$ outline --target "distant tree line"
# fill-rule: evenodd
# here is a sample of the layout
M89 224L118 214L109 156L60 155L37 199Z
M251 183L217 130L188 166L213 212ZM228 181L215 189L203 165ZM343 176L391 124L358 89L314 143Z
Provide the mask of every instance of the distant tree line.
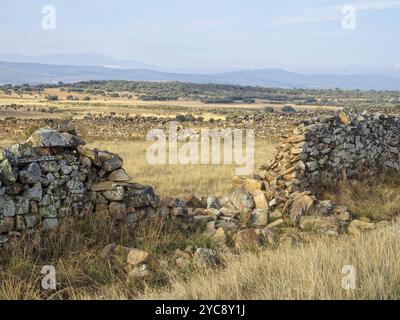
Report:
M35 92L39 93L48 88L57 88L68 93L67 99L73 100L76 93L87 95L83 100L90 100L90 95L98 95L113 98L126 98L131 99L135 97L144 101L161 101L190 100L199 101L209 104L233 103L252 104L260 101L270 105L283 104L348 107L368 107L398 105L400 101L400 91L380 91L372 90L368 91L335 89L323 90L294 88L296 89L272 88L233 85L211 84L200 84L177 82L156 82L112 80L110 81L90 81L71 83L60 82L55 84L31 85L27 84L15 85L7 84L0 86L0 90L5 94L15 93L20 94L31 94ZM53 102L56 98L50 95L46 98Z

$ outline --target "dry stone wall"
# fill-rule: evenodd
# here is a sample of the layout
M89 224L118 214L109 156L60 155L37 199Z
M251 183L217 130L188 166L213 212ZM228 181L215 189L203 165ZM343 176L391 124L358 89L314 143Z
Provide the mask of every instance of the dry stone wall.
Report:
M48 119L44 118L36 119L19 119L15 118L4 120L0 120L0 139L4 139L16 136L22 136L28 131L32 132L31 128L50 127L56 129L65 121L76 128L80 136L106 139L121 138L132 138L140 136L145 136L152 128L164 129L168 130L169 124L175 118L169 118L149 116L110 116L88 115L81 118L76 118L66 121L58 119ZM220 128L224 127L245 129L246 128L253 128L257 137L277 137L283 134L288 134L299 123L303 120L320 115L333 113L330 111L315 111L316 112L278 113L273 113L259 112L251 114L239 115L228 115L225 120L211 122L205 121L192 121L179 123L178 130L186 128L191 128L197 131L200 128Z
M115 220L127 219L137 221L142 213L156 207L159 201L152 188L130 182L130 178L122 167L124 162L118 155L105 151L87 149L84 145L86 143L78 137L72 128L67 127L59 131L47 128L43 128L35 131L26 143L12 145L0 151L0 242L6 242L10 236L19 236L23 231L32 230L38 226L43 230L51 229L57 226L62 218L69 217L83 217L95 211L107 211Z
M279 148L278 153L272 161L265 166L262 175L268 180L271 176L279 176L279 179L273 181L289 190L309 190L316 193L325 185L334 186L340 181L348 179L354 179L358 180L388 170L400 170L400 118L383 114L370 115L366 114L353 115L342 112L338 115L318 118L305 121L295 129L294 134L287 138Z
M312 209L323 214L346 212L346 208L340 208L327 201L317 201L318 196L325 187L335 187L339 182L351 179L358 180L368 177L372 177L386 171L400 171L400 118L380 113L370 114L366 113L356 114L341 112L337 115L320 117L305 121L295 129L293 135L285 138L273 160L266 164L260 174L267 199L272 216L279 217L287 215L294 221Z
M266 243L274 246L283 237L285 226L296 227L304 231L312 229L327 235L336 235L342 232L357 233L361 229L371 229L373 224L353 219L354 215L346 208L320 198L320 191L325 187L334 187L341 181L371 177L384 171L400 171L400 118L382 113L368 114L354 114L341 112L334 115L323 115L300 122L293 133L285 138L273 160L265 165L259 175L252 177L234 177L235 190L231 195L215 197L199 197L191 195L184 199L169 197L159 199L152 188L133 183L123 168L123 161L117 154L85 148L85 142L77 136L73 128L67 125L58 125L57 130L48 128L36 130L26 143L13 145L0 151L0 243L6 242L9 238L18 236L23 232L39 227L43 230L53 229L64 217L81 217L98 212L104 212L119 220L135 223L141 219L161 215L176 222L187 231L202 230L203 235L217 242L225 242L229 237L238 249L249 246L259 246Z

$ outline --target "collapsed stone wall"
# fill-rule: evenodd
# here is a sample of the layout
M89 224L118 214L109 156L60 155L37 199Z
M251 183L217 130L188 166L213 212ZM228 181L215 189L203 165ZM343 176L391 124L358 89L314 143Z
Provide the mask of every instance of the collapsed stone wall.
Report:
M84 147L85 142L78 137L72 128L67 127L59 131L44 128L35 131L26 143L12 145L0 151L0 232L1 242L6 242L10 236L18 236L24 231L33 229L39 225L43 231L56 227L61 219L67 217L83 217L94 212L105 211L117 220L126 219L133 221L137 221L143 213L157 207L159 200L151 187L141 185L130 182L130 178L122 167L124 162L118 155L107 151L93 150Z
M95 212L104 212L116 219L135 223L143 218L160 215L169 217L186 229L195 230L202 229L205 236L223 243L230 236L237 247L265 243L275 244L279 232L286 226L296 226L303 230L312 228L328 235L336 235L345 231L354 233L358 230L371 228L373 224L356 220L348 208L319 199L322 186L333 186L345 179L360 179L390 170L400 171L400 118L383 114L348 114L341 112L336 115L325 115L302 121L290 136L285 138L273 160L265 165L259 175L252 177L234 177L235 192L228 196L198 198L195 194L183 199L168 196L160 200L152 188L134 183L123 169L123 161L118 155L105 151L87 149L72 127L59 125L57 130L48 128L36 130L26 143L13 145L0 151L0 243L7 241L9 237L18 236L23 232L37 227L46 230L56 227L64 217L82 217Z

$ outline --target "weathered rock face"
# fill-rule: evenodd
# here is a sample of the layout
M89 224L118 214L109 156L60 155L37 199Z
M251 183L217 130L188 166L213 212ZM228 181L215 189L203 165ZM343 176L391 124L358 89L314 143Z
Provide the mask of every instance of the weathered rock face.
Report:
M11 235L17 235L24 230L34 228L39 225L42 230L48 230L57 226L61 219L67 216L83 217L95 211L105 211L117 220L125 219L137 210L144 212L150 207L156 207L159 200L151 187L143 186L129 182L130 178L122 168L123 162L118 155L105 151L91 150L84 147L85 142L78 137L68 132L60 132L53 129L39 129L32 134L27 143L14 145L0 151L0 233L4 236Z

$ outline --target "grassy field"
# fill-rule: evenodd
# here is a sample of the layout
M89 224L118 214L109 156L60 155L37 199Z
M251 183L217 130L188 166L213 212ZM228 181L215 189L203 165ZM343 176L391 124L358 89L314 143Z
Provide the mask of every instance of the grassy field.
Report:
M120 154L124 160L124 167L135 182L152 185L159 194L165 196L169 195L182 196L192 193L202 196L213 195L227 195L232 189L232 178L235 174L235 165L170 165L149 165L146 160L146 150L150 143L143 140L129 141L118 141L96 140L90 142L88 146L111 151ZM255 157L254 174L258 174L260 166L272 158L275 152L276 142L263 139L257 139L255 145Z
M283 242L278 248L239 253L229 247L218 245L197 232L188 236L170 221L159 218L153 221L142 221L136 229L124 224L115 225L109 216L95 214L77 222L64 220L60 229L46 235L34 234L21 241L12 241L5 249L0 251L0 299L240 299L400 299L400 246L399 242L400 222L396 218L400 213L400 177L383 177L374 181L362 182L352 186L343 186L333 193L326 193L324 197L346 206L360 218L366 218L376 221L393 219L389 226L354 237L344 235L333 238L319 236L294 230L290 235L293 243ZM146 160L146 151L149 143L142 139L130 140L88 140L88 146L119 153L124 160L124 166L134 182L153 185L158 195L182 197L191 193L201 196L229 194L232 189L232 177L235 173L235 165L149 165ZM50 103L41 98L18 97L0 97L0 105L10 101L58 107L63 112L45 115L66 116L72 111L81 116L88 112L110 112L110 107L120 113L172 116L185 110L193 110L199 105L183 102L178 106L167 103L161 108L153 108L161 102L109 101L70 102L63 100L56 103ZM154 256L153 271L149 277L129 284L125 283L125 275L100 257L99 252L106 244L114 243L146 250ZM187 246L217 248L224 265L217 268L206 268L192 264L178 269L174 262L175 249L183 249ZM258 168L274 155L277 141L256 138L254 174L258 174ZM40 271L44 265L54 265L57 271L57 290L43 291L40 285L43 276ZM357 273L355 290L344 290L341 285L344 265L353 265ZM44 117L43 113L32 111L27 113L0 110L0 118L7 114L26 117ZM11 136L0 142L1 147L19 140ZM209 111L207 117L219 116Z
M197 233L187 236L170 221L160 220L143 222L134 230L125 224L111 227L112 223L109 216L93 215L79 222L65 221L60 230L44 236L35 233L28 241L12 241L6 250L0 251L0 299L216 299L400 299L400 245L398 240L400 228L400 222L395 222L390 226L354 238L346 235L332 238L294 232L292 236L296 241L291 244L285 242L277 249L237 253L228 247L220 246ZM134 181L154 185L160 195L184 195L194 191L197 195L226 194L231 190L231 179L234 172L234 166L150 166L145 159L146 141L90 141L89 145L119 153L125 160L125 167ZM400 178L386 177L370 183L360 183L354 186L341 188L338 192L324 195L341 204L346 205L360 216L372 219L390 219L400 213ZM145 249L155 257L152 274L145 280L141 279L129 284L125 283L124 275L98 256L100 251L108 242ZM173 257L176 249L183 249L188 246L217 248L223 260L223 267L209 268L192 265L178 269L174 263ZM40 272L43 265L55 265L57 272L57 290L43 291L39 286L43 276ZM275 143L267 140L256 140L256 168L273 155ZM353 265L357 270L356 290L347 291L341 288L342 268L346 265Z
M0 299L210 299L214 300L223 299L400 299L400 244L398 240L400 232L400 223L396 220L392 225L353 237L343 235L335 238L304 234L291 244L286 242L275 249L237 253L226 247L218 247L223 261L223 267L215 268L200 267L192 264L179 269L173 264L174 249L183 249L187 245L215 247L215 244L206 240L196 233L187 238L172 224L162 220L143 223L134 231L123 225L111 229L109 217L94 215L83 221L63 225L61 229L45 237L35 235L27 241L16 241L0 253ZM122 274L99 257L99 250L106 244L111 242L144 249L152 253L156 259L153 273L145 280L141 279L127 285ZM399 208L399 188L398 179L390 179L367 187L362 185L344 190L336 196L344 201L349 194L359 194L357 202L340 204L348 205L362 216L369 215L370 211L385 213L381 208L382 203L366 196L372 188L386 199L386 207ZM57 272L57 290L46 291L40 290L40 282L43 276L40 272L43 265L55 265ZM355 266L356 274L356 290L346 290L342 289L342 268L347 265ZM360 188L368 188L360 194Z
M86 94L74 93L73 95L81 100L75 101L67 100L66 96L70 95L69 93L60 91L59 89L45 89L44 92L31 94L15 94L7 95L0 93L0 106L14 104L24 107L13 110L5 110L0 107L0 119L12 116L22 118L41 118L45 117L54 118L70 117L73 112L75 117L81 117L89 112L93 114L99 113L108 114L112 112L123 115L129 114L130 116L139 115L154 116L173 117L177 114L190 113L203 116L206 121L210 118L219 119L224 119L226 113L242 111L262 111L268 104L262 101L257 101L251 104L241 103L231 103L209 104L203 103L199 101L183 100L169 101L143 101L133 97L132 99L122 98L115 98ZM337 110L337 107L325 106L314 106L289 103L277 103L272 106L277 111L281 110L284 106L289 105L293 107L298 111L319 109L324 110ZM35 109L52 108L54 112L48 113L43 113ZM59 101L49 101L45 98L49 95L56 95ZM90 101L83 101L83 97L90 97ZM25 110L30 107L30 111Z

